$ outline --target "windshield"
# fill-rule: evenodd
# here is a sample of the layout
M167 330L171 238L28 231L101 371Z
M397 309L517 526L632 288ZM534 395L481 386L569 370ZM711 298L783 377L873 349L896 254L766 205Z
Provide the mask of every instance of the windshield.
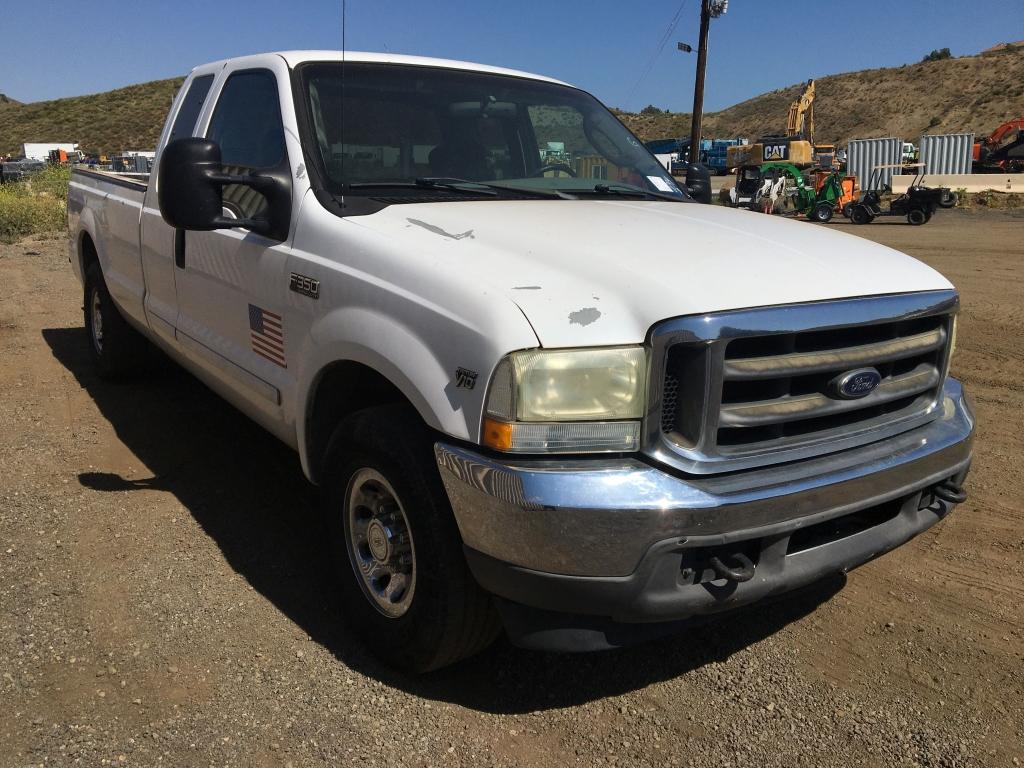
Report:
M673 179L642 144L595 98L575 88L517 77L439 68L353 63L314 63L301 68L309 129L306 139L328 193L347 196L406 195L422 200L452 192L436 182L454 180L495 184L497 196L514 195L516 190L540 190L582 194L630 193L630 189L685 199Z

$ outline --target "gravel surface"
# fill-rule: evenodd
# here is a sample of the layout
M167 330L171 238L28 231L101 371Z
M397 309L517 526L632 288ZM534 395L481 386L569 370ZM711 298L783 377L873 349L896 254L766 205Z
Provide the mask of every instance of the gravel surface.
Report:
M303 479L296 456L173 366L133 385L104 385L89 370L78 288L67 262L66 240L32 240L0 248L0 352L0 588L0 766L63 765L448 766L1015 766L1024 762L1024 638L1022 632L1024 381L1022 258L1024 218L1019 212L941 211L927 227L831 225L908 250L948 274L964 293L956 371L969 385L981 423L969 499L954 515L893 554L778 603L749 610L652 644L597 655L561 656L520 651L501 641L477 658L418 680L391 673L359 646L337 615L313 489Z

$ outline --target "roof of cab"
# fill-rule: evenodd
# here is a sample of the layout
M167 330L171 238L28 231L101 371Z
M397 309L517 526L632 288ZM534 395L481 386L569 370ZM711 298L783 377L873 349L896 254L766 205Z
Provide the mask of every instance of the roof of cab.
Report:
M566 85L568 84L553 78L516 70L462 61L388 53L348 51L343 53L337 50L298 50L272 52L285 60L290 69L305 62L320 61L338 62L343 61L409 65L413 66L436 67L507 75ZM250 57L240 57L229 60L233 62L249 58L259 58L261 54Z

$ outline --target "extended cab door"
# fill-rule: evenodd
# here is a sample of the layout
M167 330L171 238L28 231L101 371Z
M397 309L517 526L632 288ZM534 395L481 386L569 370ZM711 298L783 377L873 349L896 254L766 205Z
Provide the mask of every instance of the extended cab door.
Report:
M142 268L145 282L145 311L151 329L169 341L173 339L178 310L174 270L175 244L175 231L163 221L159 208L157 193L157 166L154 166L141 212L140 233L140 248ZM174 104L160 142L161 148L171 141L192 136L214 81L216 71L198 71L193 74Z
M284 307L288 282L287 259L290 247L242 228L188 232L177 235L184 240L175 244L175 278L177 302L176 340L183 353L224 384L242 403L243 407L268 428L283 435L281 410L282 394L294 379L294 348ZM234 175L281 169L291 178L282 112L282 86L287 88L287 69L280 59L264 68L227 69L218 79L219 87L204 130L197 131L220 145L224 170ZM249 187L233 185L223 189L224 215L240 219L261 217L268 203L262 194Z

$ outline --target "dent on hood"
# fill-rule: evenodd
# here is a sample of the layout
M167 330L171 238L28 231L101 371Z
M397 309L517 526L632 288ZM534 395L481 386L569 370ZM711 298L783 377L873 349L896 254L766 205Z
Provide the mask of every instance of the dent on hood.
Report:
M601 317L602 313L595 307L586 307L569 313L568 317L570 324L578 324L582 326L586 326L595 322Z

